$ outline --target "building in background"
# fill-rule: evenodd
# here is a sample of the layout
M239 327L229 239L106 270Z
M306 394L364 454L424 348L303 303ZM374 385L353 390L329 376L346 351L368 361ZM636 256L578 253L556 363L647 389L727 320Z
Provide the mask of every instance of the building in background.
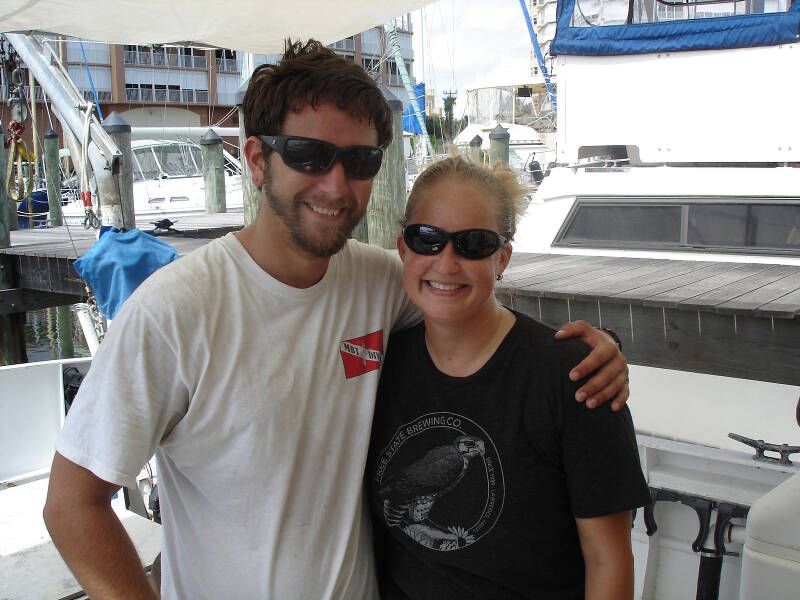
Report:
M207 126L238 127L238 116L235 108L236 94L241 84L242 55L235 50L227 49L210 50L176 46L152 46L108 44L68 39L55 42L59 54L73 82L87 100L93 100L95 91L103 116L116 110L133 126ZM383 26L378 26L329 45L336 53L360 65L377 80L387 86L407 107L410 103L394 58L389 50ZM400 52L408 73L413 73L412 28L410 14L394 19ZM36 102L37 133L40 138L52 125L60 133L60 127L44 102L42 88L35 85L32 98L30 87L26 86L26 97ZM0 118L7 127L10 117L6 104L7 87L3 81ZM278 61L280 55L254 55L254 65ZM32 148L31 127L27 127L23 140Z

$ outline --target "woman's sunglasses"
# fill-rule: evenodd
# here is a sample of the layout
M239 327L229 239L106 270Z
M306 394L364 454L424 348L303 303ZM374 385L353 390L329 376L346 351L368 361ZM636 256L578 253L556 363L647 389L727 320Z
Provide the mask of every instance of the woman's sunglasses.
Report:
M383 149L377 146L361 145L342 148L330 143L317 139L294 136L274 135L274 136L258 135L259 139L280 155L283 161L288 167L301 172L311 174L323 174L330 170L338 157L341 162L348 177L364 180L373 178L379 171L383 156Z
M469 229L451 233L432 225L420 224L410 224L403 229L403 239L407 247L417 254L426 255L434 255L440 253L445 247L448 241L452 240L455 251L461 256L467 259L474 260L485 259L493 254L507 243L507 239L493 231L484 229Z

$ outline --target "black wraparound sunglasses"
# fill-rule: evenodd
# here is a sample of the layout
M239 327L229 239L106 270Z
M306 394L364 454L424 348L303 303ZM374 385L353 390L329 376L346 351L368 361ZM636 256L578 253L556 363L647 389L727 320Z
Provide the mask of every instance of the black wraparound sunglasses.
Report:
M452 240L456 252L466 259L475 260L485 259L493 254L507 243L507 239L493 231L484 229L469 229L451 233L432 225L420 224L410 224L403 229L403 239L405 243L413 252L423 255L434 255L440 253L445 247L448 241Z
M297 136L273 135L275 136L259 135L259 139L280 155L284 163L292 169L309 174L323 174L330 170L338 158L341 162L348 177L365 180L373 178L379 171L383 156L383 149L377 146L363 145L351 146L342 148L325 141Z

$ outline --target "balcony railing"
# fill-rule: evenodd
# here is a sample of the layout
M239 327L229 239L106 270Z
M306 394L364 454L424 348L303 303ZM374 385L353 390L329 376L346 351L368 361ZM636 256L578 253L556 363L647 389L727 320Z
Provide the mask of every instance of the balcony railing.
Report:
M111 91L107 90L97 90L97 97L98 101L103 102L112 100L112 95ZM90 90L82 90L82 94L85 100L90 101L94 101L94 93Z
M209 96L207 90L195 90L195 103L208 103Z
M138 52L134 51L129 51L127 50L123 52L123 60L124 64L137 64L138 60L137 61L137 56Z
M217 57L216 61L217 71L238 72L237 62L235 58L223 58Z
M192 103L208 103L208 90L178 89L155 89L148 87L142 88L126 88L126 101L131 102L147 102ZM99 101L111 101L111 92L104 91L102 92L98 91ZM92 99L91 92L84 92L84 96L88 99ZM235 94L231 94L230 102L225 102L233 104L235 100Z
M354 50L354 39L343 39L345 40L340 40L328 46L329 48L341 50Z
M186 103L194 103L194 90L190 89L180 89L181 102Z
M166 63L166 54L163 52L153 52L152 58L154 66L164 66Z
M126 100L130 102L140 101L141 97L139 88L126 88Z
M140 88L141 100L143 102L152 102L154 97L153 90L152 88Z
M167 100L167 90L165 89L155 89L154 97L154 101L159 102L166 102Z

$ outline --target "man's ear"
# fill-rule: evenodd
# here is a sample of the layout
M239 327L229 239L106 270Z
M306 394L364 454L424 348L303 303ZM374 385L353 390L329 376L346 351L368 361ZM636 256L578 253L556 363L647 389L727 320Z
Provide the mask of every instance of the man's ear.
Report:
M263 144L259 138L254 136L249 136L246 141L244 147L244 154L250 174L251 180L256 188L261 189L264 183L264 169L266 159L263 154Z
M397 248L402 262L404 263L407 250L401 233L397 238Z

